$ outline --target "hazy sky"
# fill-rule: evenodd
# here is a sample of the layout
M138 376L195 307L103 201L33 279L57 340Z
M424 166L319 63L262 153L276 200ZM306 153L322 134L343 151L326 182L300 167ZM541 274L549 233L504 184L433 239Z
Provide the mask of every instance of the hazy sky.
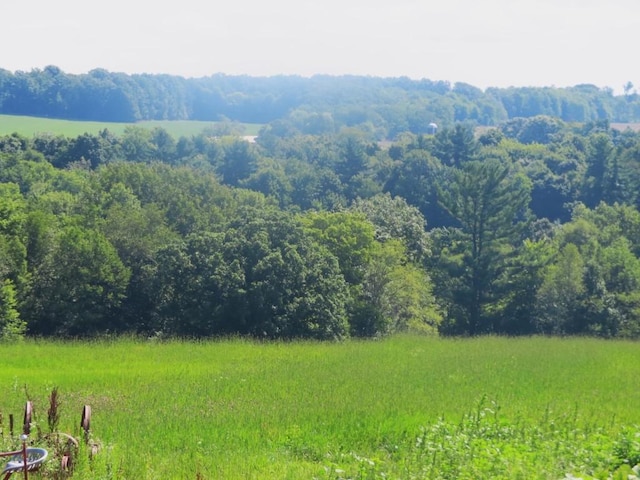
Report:
M307 76L319 73L421 78L464 82L483 88L490 86L568 86L586 82L620 91L629 80L640 90L639 38L640 34L640 0L384 0L229 0L225 2L196 0L0 0L0 68L15 71L54 65L69 73L85 73L94 68L130 73L167 73L196 78L217 73L261 75L296 74Z

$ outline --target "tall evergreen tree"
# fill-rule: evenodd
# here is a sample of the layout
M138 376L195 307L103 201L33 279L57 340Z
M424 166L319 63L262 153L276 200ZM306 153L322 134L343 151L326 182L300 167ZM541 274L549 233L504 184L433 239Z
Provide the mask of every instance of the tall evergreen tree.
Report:
M587 169L585 173L584 193L583 194L584 202L588 207L593 208L601 201L609 199L614 196L614 188L617 181L618 174L617 163L613 166L614 147L609 135L604 133L595 133L589 140L589 144L587 156ZM613 178L614 184L610 183Z
M460 168L466 162L473 160L477 154L478 144L475 139L473 129L467 125L458 123L452 128L445 128L436 134L436 141L434 147L434 154L444 164Z
M460 306L460 318L455 319L456 329L473 335L493 330L495 315L492 311L500 297L497 280L508 265L507 259L513 254L528 220L528 206L530 199L530 183L525 177L512 175L509 165L494 159L489 159L483 162L473 161L464 164L461 169L454 169L453 182L447 191L441 191L440 196L443 205L458 223L457 239L452 245L453 253L458 255L458 268L450 273L457 277L457 284L449 294L454 302Z

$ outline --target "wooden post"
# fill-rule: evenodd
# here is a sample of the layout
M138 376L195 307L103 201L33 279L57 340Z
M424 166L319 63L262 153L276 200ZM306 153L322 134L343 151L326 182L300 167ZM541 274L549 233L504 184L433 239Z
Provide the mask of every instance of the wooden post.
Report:
M22 440L22 448L24 475L24 480L28 480L28 463L27 450L26 443L27 435L22 434L24 435L21 436Z

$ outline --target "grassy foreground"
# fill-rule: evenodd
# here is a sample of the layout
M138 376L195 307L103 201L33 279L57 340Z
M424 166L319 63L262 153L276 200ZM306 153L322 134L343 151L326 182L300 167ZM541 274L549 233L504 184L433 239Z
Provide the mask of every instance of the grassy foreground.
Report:
M88 343L31 341L16 345L3 345L0 351L0 410L7 444L6 418L10 412L21 418L26 388L34 403L36 427L47 432L48 393L56 385L63 401L59 430L77 434L83 404L92 406L92 434L102 447L92 462L82 455L73 479L211 479L482 478L563 478L567 475L601 478L626 478L640 458L639 396L640 345L634 342L539 338L519 339L487 338L456 340L403 336L375 342L317 343L259 343L240 340L156 343L124 339Z
M160 127L166 130L175 140L182 136L199 135L204 129L213 127L216 122L198 121L145 121L134 123L78 121L25 116L0 115L0 135L6 135L14 133L18 133L27 137L45 133L73 138L86 133L96 134L105 129L117 135L124 133L125 128L133 125L151 129L155 127ZM257 135L262 125L256 124L242 124L245 136Z

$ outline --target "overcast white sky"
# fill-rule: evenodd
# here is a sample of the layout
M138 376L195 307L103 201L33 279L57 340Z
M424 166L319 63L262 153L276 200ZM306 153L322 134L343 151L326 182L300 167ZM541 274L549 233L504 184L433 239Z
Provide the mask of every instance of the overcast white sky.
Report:
M586 82L620 91L629 80L640 90L640 0L364 0L171 0L0 0L0 67L12 71L55 65L69 73L85 73L94 68L130 73L169 73L193 78L217 73L261 75L292 74L351 74L465 82L483 88L491 86L569 86Z

